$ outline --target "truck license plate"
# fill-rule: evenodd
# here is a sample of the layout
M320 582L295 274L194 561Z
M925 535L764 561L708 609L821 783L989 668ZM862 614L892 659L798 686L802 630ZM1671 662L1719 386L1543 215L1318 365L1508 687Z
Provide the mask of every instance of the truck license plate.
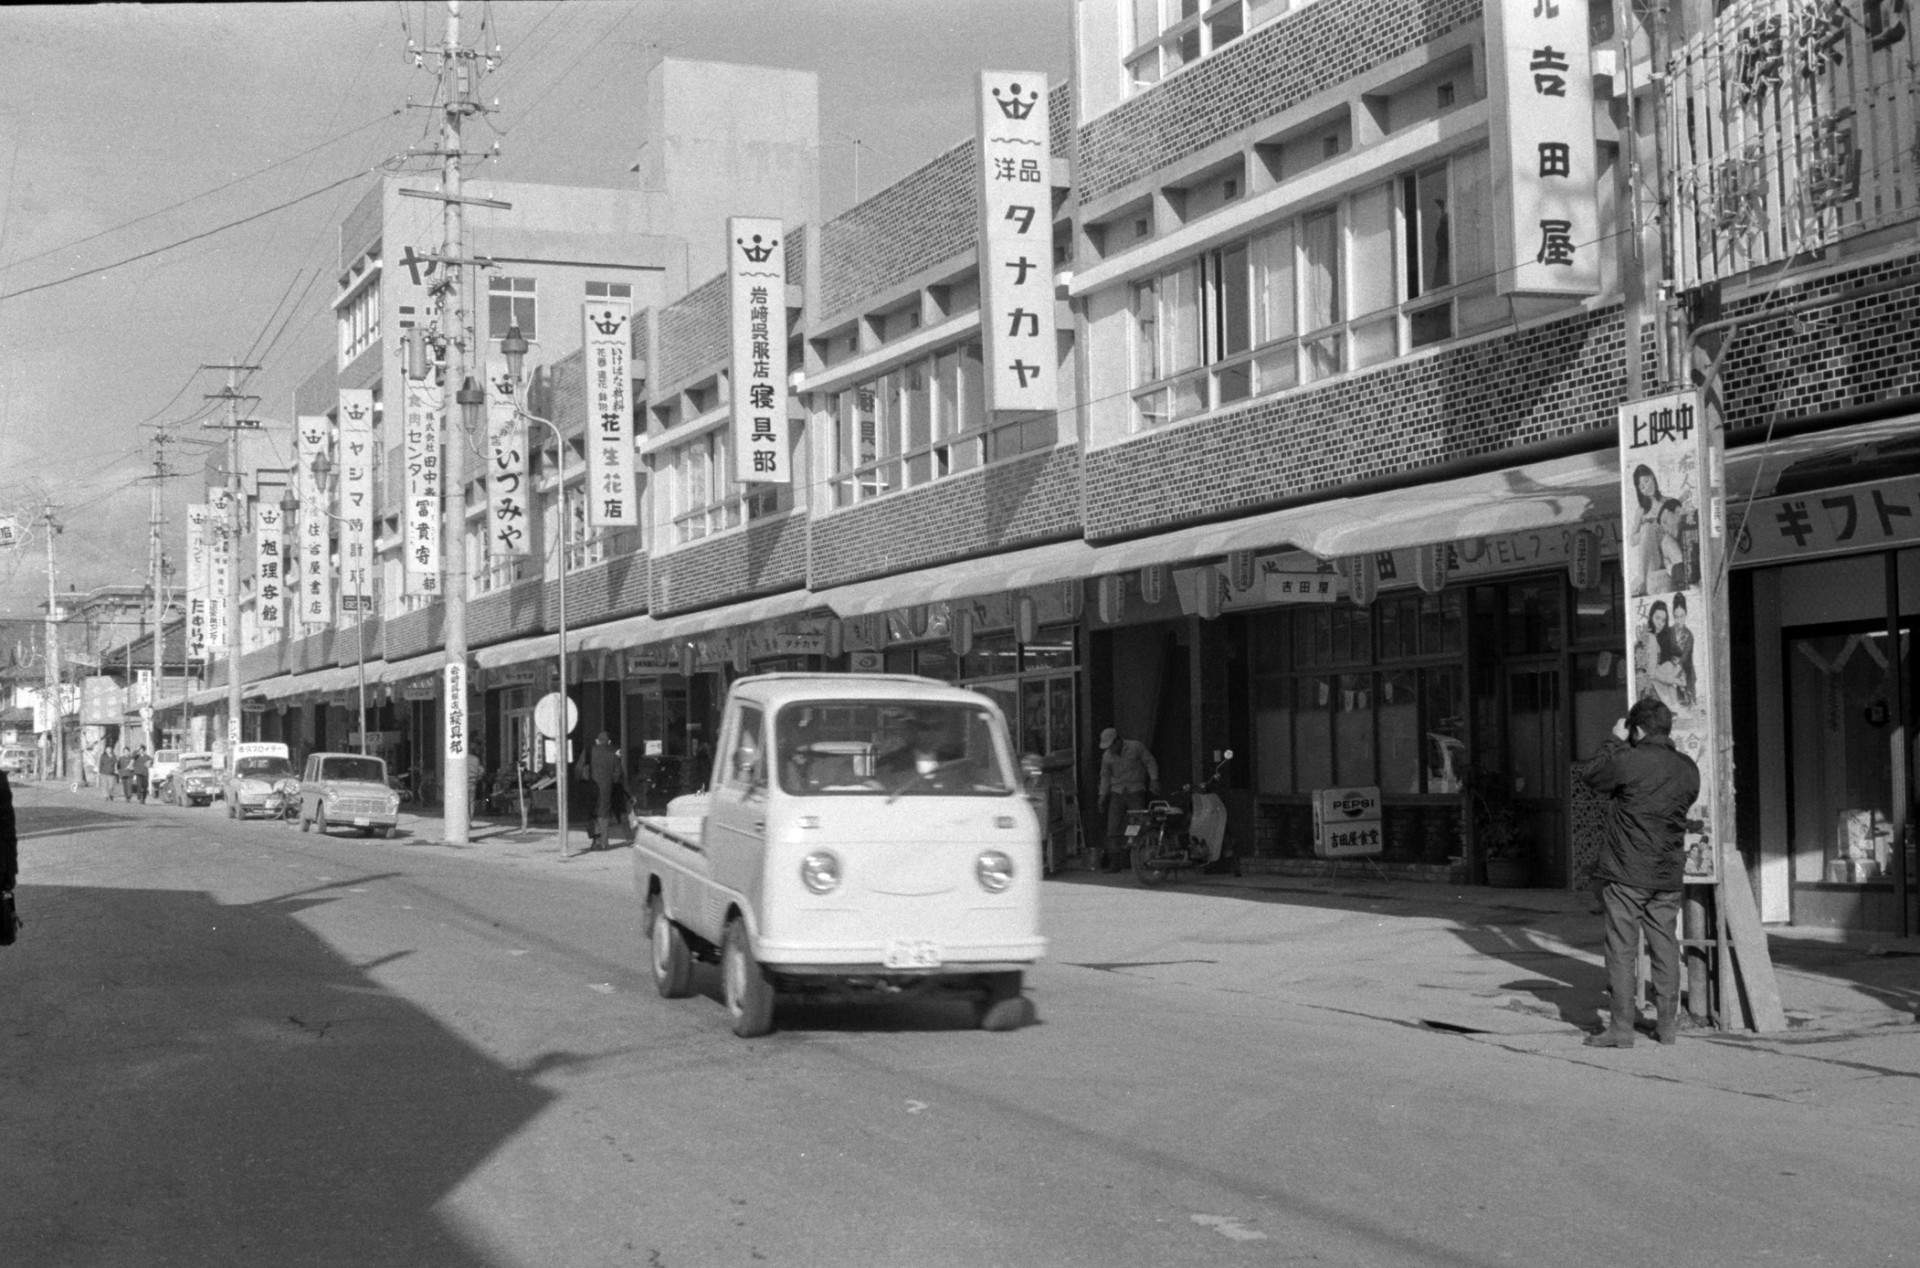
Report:
M362 815L361 817L355 817L352 822L354 826L362 827L371 826L371 819Z
M888 968L938 968L941 963L940 951L938 943L928 940L891 940L885 945L884 962Z

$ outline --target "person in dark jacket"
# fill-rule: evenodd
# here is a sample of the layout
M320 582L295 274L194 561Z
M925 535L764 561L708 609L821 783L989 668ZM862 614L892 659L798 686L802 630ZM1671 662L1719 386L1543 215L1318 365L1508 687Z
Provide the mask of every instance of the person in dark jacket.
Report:
M17 853L17 828L9 777L4 770L0 770L0 892L8 901L0 906L0 921L6 921L6 925L0 925L0 941L11 943L14 935L12 895L16 885L18 864Z
M623 781L623 759L619 748L613 744L609 733L602 731L596 738L589 755L589 771L596 793L595 812L587 850L608 849L610 821L615 812L616 791Z
M1671 739L1672 713L1658 698L1638 700L1599 753L1576 767L1578 778L1610 799L1605 840L1594 873L1604 908L1606 965L1610 995L1610 1026L1585 1040L1588 1047L1633 1047L1638 1008L1637 958L1640 934L1644 933L1649 949L1651 979L1656 999L1656 1038L1665 1045L1676 1041L1678 1018L1679 956L1675 927L1684 885L1685 833L1689 812L1700 792L1700 774L1693 760L1674 749Z

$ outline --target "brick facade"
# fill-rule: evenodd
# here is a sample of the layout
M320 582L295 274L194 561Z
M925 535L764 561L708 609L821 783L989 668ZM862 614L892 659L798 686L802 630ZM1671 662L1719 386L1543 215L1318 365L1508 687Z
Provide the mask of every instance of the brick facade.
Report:
M1401 55L1414 50L1481 16L1481 0L1320 0L1261 28L1095 119L1080 130L1075 177L1081 204L1095 201Z
M822 517L813 523L812 588L821 588L1078 535L1081 459L1077 448L1066 446L1032 453Z
M1130 535L1308 494L1336 495L1343 484L1501 451L1611 425L1626 391L1623 310L1612 306L1405 360L1215 417L1160 429L1087 456L1086 535L1096 539Z
M728 280L723 273L701 285L660 312L659 365L651 390L656 398L685 386L723 362L727 356Z
M807 583L808 520L803 513L750 523L745 530L709 538L663 554L653 562L651 612L657 615L695 610L738 599L799 588Z

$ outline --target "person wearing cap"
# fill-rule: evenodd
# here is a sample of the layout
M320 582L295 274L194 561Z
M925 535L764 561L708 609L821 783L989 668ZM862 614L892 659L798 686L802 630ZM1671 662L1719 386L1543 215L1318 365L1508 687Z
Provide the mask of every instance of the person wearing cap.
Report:
M1118 870L1126 865L1128 850L1125 832L1129 812L1146 808L1148 797L1159 795L1159 775L1156 761L1145 745L1139 741L1122 739L1115 727L1107 727L1100 734L1101 760L1098 789L1098 802L1105 810L1107 822L1106 848L1101 863L1101 871Z
M588 850L606 849L609 823L614 807L614 790L623 780L623 763L620 751L612 742L609 733L603 731L596 736L589 757L589 772L596 789L596 810Z

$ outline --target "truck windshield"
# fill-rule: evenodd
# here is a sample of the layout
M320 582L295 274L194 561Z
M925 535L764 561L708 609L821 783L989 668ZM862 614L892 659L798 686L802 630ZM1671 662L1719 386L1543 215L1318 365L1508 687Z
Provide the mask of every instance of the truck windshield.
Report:
M1016 787L994 737L995 721L987 709L963 703L839 700L787 705L777 715L775 760L782 789L790 795L870 795L888 798L916 796L1005 795Z

